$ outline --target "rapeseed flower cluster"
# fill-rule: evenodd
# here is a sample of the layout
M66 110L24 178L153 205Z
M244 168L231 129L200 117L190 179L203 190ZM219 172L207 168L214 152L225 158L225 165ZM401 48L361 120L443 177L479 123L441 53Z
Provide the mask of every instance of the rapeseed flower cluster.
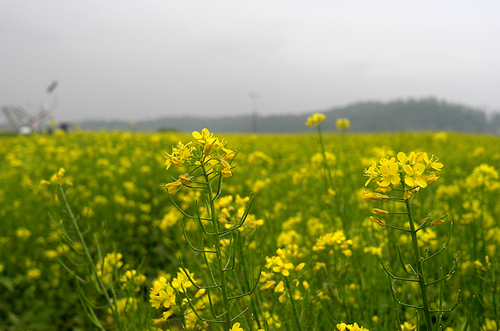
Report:
M437 196L446 203L447 212L449 212L451 217L460 219L461 223L468 227L474 227L478 233L476 234L472 231L467 232L466 240L474 240L474 235L480 235L485 240L478 245L476 250L471 250L465 253L470 255L470 260L473 261L485 258L487 256L493 257L500 248L500 230L495 217L500 210L497 200L500 189L499 170L494 166L483 163L476 166L464 180L453 183L438 188Z
M312 116L308 117L306 122L305 124L311 128L318 127L319 127L326 117L324 114L320 113L314 113Z
M423 152L416 153L412 152L408 155L402 152L398 152L396 161L396 157L385 157L380 159L378 164L374 162L369 168L364 170L364 176L370 177L365 181L365 187L373 181L378 185L376 192L364 192L362 196L363 201L387 201L391 198L386 193L390 193L393 187L398 187L402 186L404 200L409 200L416 192L434 182L439 178L435 172L442 170L443 164L438 162L440 160L433 155L429 158L427 153ZM371 216L370 220L383 227L386 227L386 222L375 216ZM386 215L390 212L376 208L372 212L376 215ZM432 220L429 225L435 225L440 223L440 220Z
M55 202L59 201L59 197L58 188L59 187L63 185L63 180L62 180L65 174L65 169L61 167L58 171L51 176L50 181L42 179L39 184L49 186L53 184L56 186L54 191L53 193ZM69 186L73 185L72 184L69 180L64 183Z
M237 226L242 217L246 217L245 223L237 229L241 232L247 230L255 230L264 225L264 219L257 219L255 215L248 213L247 207L251 199L250 197L241 197L238 193L234 196L230 195L219 198L214 205L218 211L219 220L222 225L227 229Z
M438 179L435 171L441 171L443 164L439 162L439 159L433 155L429 158L427 153L423 152L418 153L412 152L408 155L402 152L397 154L397 160L393 157L387 157L381 158L378 165L374 161L369 168L364 170L364 176L370 177L365 181L365 187L373 181L378 185L376 192L364 192L362 196L363 201L390 201L390 196L383 193L390 193L393 187L402 187L402 197L405 202L412 198L414 193L434 182ZM430 220L428 217L421 221L422 226L427 225L433 226L442 223L443 219ZM378 208L373 208L371 214L384 216L391 214L389 211ZM370 216L370 220L382 227L388 226L385 221L376 216ZM426 234L432 236L432 232Z
M167 323L171 317L180 315L184 316L186 323L186 327L189 329L195 328L196 330L201 329L201 325L197 325L198 314L202 314L202 311L206 304L205 290L198 290L187 300L188 289L193 287L195 283L200 283L195 278L193 273L186 269L180 268L176 276L170 281L166 280L171 276L161 276L157 279L153 281L153 285L150 289L149 294L151 307L163 310L161 317L154 320L154 324L158 325ZM196 313L192 310L196 310Z
M116 271L123 267L127 268L129 266L125 266L122 260L123 256L121 253L107 253L103 260L104 261L99 261L96 265L97 273L98 277L100 277L107 286L113 281L114 275L118 272Z
M432 212L422 219L418 225L415 224L413 200L415 193L439 179L434 171L441 171L443 164L433 155L429 158L426 152L418 153L412 152L408 155L400 151L397 155L397 162L395 157L381 158L378 165L374 162L369 168L364 170L364 175L369 177L365 184L366 187L372 180L378 184L377 193L367 192L363 193L363 201L387 201L391 199L397 203L405 204L405 212L392 212L379 208L373 208L372 213L377 216L370 216L370 220L382 227L387 227L409 235L400 237L399 243L408 243L410 254L413 258L411 264L404 264L403 257L398 245L398 251L401 267L409 277L396 276L382 263L384 269L391 281L392 293L395 303L405 307L413 307L422 313L425 324L428 330L439 327L443 312L449 312L455 308L460 300L460 296L455 305L449 309L444 309L442 301L443 284L441 287L441 296L438 310L432 310L428 286L447 280L455 271L457 259L448 273L444 275L442 270L438 280L430 281L423 275L428 272L425 262L443 252L447 247L450 241L451 233L443 249L438 249L437 235L433 230L418 232L429 227L443 223L444 217L432 220L430 218ZM419 289L421 300L418 305L412 305L398 299L398 292L401 288L394 288L397 281L409 283L414 290ZM407 215L408 221L404 227L390 225L378 217L398 214ZM392 193L392 186L401 193L398 197L390 197L382 193ZM412 330L416 327L408 322L401 325L402 330ZM432 318L433 314L441 314L438 321L434 322ZM425 255L421 256L420 248L426 246ZM430 248L434 253L428 253ZM467 323L468 325L470 318L470 314Z
M229 164L235 155L235 152L225 147L227 141L216 138L208 129L204 128L201 133L197 131L192 132L192 136L196 141L185 144L179 141L176 146L172 148L172 153L165 153L165 165L167 170L173 165L177 167L183 167L186 162L191 166L195 166L195 169L189 173L180 174L176 181L166 184L166 188L169 194L179 191L182 186L189 186L195 182L197 175L193 175L197 167L201 166L206 167L208 172L213 175L220 171L221 176L225 178L231 177L233 167Z
M131 291L138 292L141 290L141 286L143 285L146 280L146 276L137 272L137 270L133 269L129 270L126 270L124 274L120 277L121 287L127 291Z
M412 189L425 188L429 184L435 181L439 178L433 170L440 171L443 167L442 163L438 163L439 159L433 155L429 158L426 152L422 152L418 153L412 152L407 156L404 152L397 153L397 160L393 157L389 157L381 158L378 165L374 162L369 168L364 170L364 175L369 177L365 183L365 187L374 180L378 185L380 191L385 192L389 190L391 185L400 185L402 177L408 189Z
M351 125L350 120L346 118L339 118L338 120L337 118L336 124L337 130L340 132L344 132L349 130Z
M135 297L125 297L118 299L116 307L117 312L121 315L122 314L131 314L132 311L137 311L138 309L139 299ZM108 308L107 312L111 315L112 314L112 310Z

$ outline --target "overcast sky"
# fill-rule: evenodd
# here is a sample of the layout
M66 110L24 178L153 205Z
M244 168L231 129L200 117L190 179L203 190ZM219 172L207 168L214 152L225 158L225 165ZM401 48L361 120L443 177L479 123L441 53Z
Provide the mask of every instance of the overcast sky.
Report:
M13 0L0 2L0 104L19 104L34 112L40 102L51 101L45 89L54 79L59 82L56 92L59 102L54 114L59 121L90 119L123 119L131 121L164 116L197 115L220 116L250 114L252 107L250 92L258 92L257 107L261 115L319 111L363 100L389 101L399 98L418 98L432 96L449 101L500 111L500 0L475 1L447 0L432 1L370 0L365 1L233 0L158 0L134 1L130 0L38 1Z

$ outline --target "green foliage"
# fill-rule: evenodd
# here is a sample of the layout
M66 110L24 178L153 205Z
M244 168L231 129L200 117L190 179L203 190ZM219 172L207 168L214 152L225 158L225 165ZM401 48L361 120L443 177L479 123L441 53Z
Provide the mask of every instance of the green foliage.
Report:
M439 156L445 166L438 181L420 192L415 200L415 220L421 220L433 209L435 215L449 215L443 224L421 230L420 248L438 251L447 241L449 230L448 221L453 221L453 235L447 249L426 263L428 281L439 279L439 269L451 266L460 250L460 262L454 275L447 281L443 297L443 307L451 307L456 300L456 290L462 290L462 302L453 312L443 315L443 329L463 330L475 293L478 299L468 330L494 330L498 315L498 252L500 248L498 195L500 191L498 137L482 135L448 133L334 134L323 132L325 154L321 152L315 135L223 135L234 146L241 146L232 177L223 179L227 213L237 221L238 201L257 193L245 224L261 224L248 234L243 232L233 240L243 240L241 247L249 247L233 254L246 268L229 279L232 293L245 293L253 286L245 281L257 278L262 254L265 260L262 277L254 294L236 309L250 307L238 320L245 330L267 329L296 330L298 325L305 330L334 330L338 323L359 323L370 330L395 330L396 316L386 276L377 258L380 253L388 270L400 270L400 260L394 246L410 245L408 239L378 226L368 219L373 205L361 201L365 180L362 175L364 167L398 151L425 151ZM99 255L93 236L110 252L122 253L124 262L148 277L141 289L143 303L147 305L147 292L158 275L173 279L181 266L178 257L182 257L197 278L211 275L185 242L181 220L192 242L201 243L196 221L183 219L161 186L172 181L179 171L165 170L163 154L180 141L190 140L187 135L175 133L104 133L76 132L67 135L57 132L52 136L3 136L0 140L0 329L86 330L93 327L83 310L73 276L57 261L66 257L61 250L59 229L50 221L63 222L71 237L75 236L63 207L61 194L39 181L48 179L62 167L66 169L64 179L74 184L67 187L67 197L94 262ZM183 187L172 199L190 215L205 210L200 196ZM405 293L405 302L418 303L419 288L403 285L397 293ZM415 323L415 310L401 308L401 323ZM325 160L331 171L333 188L325 188L323 167ZM104 309L95 314L106 322L114 316ZM89 290L86 296L102 304ZM264 288L268 281L274 281L274 287Z

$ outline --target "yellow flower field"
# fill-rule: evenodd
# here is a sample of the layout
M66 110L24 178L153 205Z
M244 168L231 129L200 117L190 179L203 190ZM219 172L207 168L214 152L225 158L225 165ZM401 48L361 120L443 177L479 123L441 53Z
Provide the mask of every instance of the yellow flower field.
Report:
M339 125L339 133L313 131L322 125L319 115L307 123L313 130L306 134L220 134L201 129L196 133L57 132L53 135L0 136L0 330L85 330L89 329L150 330L344 330L422 330L427 330L429 323L440 330L497 330L500 326L499 272L500 230L500 137L453 133L405 133L351 134L345 118Z

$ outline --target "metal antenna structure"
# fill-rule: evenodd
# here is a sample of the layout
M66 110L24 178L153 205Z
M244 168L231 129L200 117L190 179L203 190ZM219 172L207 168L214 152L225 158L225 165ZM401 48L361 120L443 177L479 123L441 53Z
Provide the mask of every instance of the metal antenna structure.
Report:
M36 113L31 113L24 107L16 105L6 105L2 106L1 110L6 117L12 129L18 132L26 134L36 131L41 123L52 118L53 118L52 111L56 106L58 101L54 91L58 84L56 80L49 85L46 92L53 97L52 102L50 106L45 103L40 104L39 108Z

